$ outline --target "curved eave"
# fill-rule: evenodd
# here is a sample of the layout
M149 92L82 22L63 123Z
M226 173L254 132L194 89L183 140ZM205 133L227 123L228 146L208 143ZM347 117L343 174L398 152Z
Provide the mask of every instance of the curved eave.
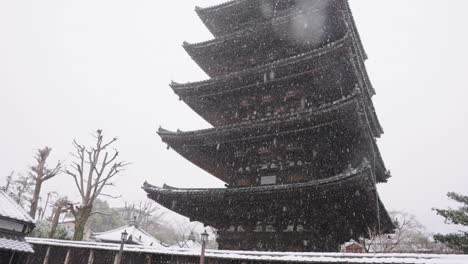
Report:
M333 111L339 111L351 114L357 114L357 112L360 108L359 95L360 94L356 93L349 97L328 105L325 105L315 109L310 109L300 113L295 113L291 115L284 115L282 118L274 117L262 119L255 122L248 121L239 123L234 126L230 125L193 131L180 131L174 132L163 128L159 128L157 133L159 134L164 141L174 139L188 140L192 137L199 137L203 138L213 134L220 134L221 137L223 133L230 133L231 130L244 130L249 129L256 130L260 127L267 127L271 125L269 121L274 121L278 124L284 122L291 122L307 118L313 120L316 118L324 118L326 114L328 116Z
M192 43L184 42L183 45L186 50L190 52L193 52L202 48L206 48L226 43L233 40L238 39L246 38L250 35L254 34L259 31L263 30L283 24L288 22L297 18L302 18L303 20L304 15L310 16L314 16L315 13L321 14L324 9L328 8L335 1L331 0L328 4L323 4L320 6L313 6L298 10L293 10L283 11L278 15L269 20L263 21L257 24L253 24L241 29L236 31L231 34L221 36L213 38L213 39L196 43Z
M230 168L224 166L216 167L217 160L209 154L204 152L209 150L198 151L207 148L216 148L209 151L217 151L216 146L221 142L238 142L234 144L247 144L246 142L257 137L266 138L272 138L282 135L292 135L296 133L306 133L310 135L318 133L314 136L319 137L323 128L339 129L343 126L343 122L353 124L349 129L349 132L358 133L369 144L374 144L375 161L377 182L385 182L388 177L383 160L381 159L380 154L366 120L363 116L364 110L364 106L358 92L349 97L315 109L309 109L295 114L261 119L254 122L248 121L236 124L201 130L184 132L182 131L174 132L164 129L159 129L158 133L162 140L182 156L191 162L224 182L231 183L233 172ZM369 145L365 155L370 159L373 157L368 152L372 145Z
M283 67L288 65L293 64L299 61L304 60L315 57L324 55L324 54L340 48L346 45L346 41L352 41L350 35L346 34L344 37L324 47L313 50L309 52L286 58L262 65L257 66L221 76L219 76L202 81L185 83L172 82L170 86L177 94L181 91L202 88L212 85L222 81L227 81L231 79L237 78L241 78L248 75L251 75L274 68Z
M361 166L359 167L325 179L313 180L308 182L289 184L273 185L249 187L231 188L179 188L170 186L165 184L161 187L155 186L145 182L142 187L148 194L172 196L197 196L206 197L206 195L218 195L223 198L226 195L235 195L244 193L253 194L265 194L282 192L297 191L305 190L309 189L316 193L322 188L328 189L333 185L339 185L349 181L357 181L365 183L371 186L372 182L370 179L370 166L368 162L363 162Z
M375 191L375 187L370 179L371 175L371 169L368 163L363 162L359 167L325 179L311 181L302 183L252 187L236 188L206 188L202 189L166 187L156 187L145 182L142 187L150 198L167 208L173 210L186 216L193 220L204 222L206 224L215 226L220 223L216 219L219 215L213 213L221 208L230 207L238 207L234 201L242 200L264 202L274 198L277 203L282 204L286 204L290 203L290 199L300 199L305 198L315 200L336 196L339 197L345 193L353 193L357 190L365 191L367 199L367 203L360 205L363 207L368 207L370 211L375 211L381 215L382 232L391 232L393 226L390 218L386 210ZM204 207L202 213L195 208L200 206ZM380 211L373 207L378 202ZM229 214L225 216L229 218Z
M216 24L216 19L212 19L217 16L216 15L220 13L222 14L227 10L233 7L240 6L253 0L230 0L213 6L207 7L202 8L202 7L195 6L195 11L199 17L208 29L214 36L218 36L223 35L224 31L217 29L219 28Z
M256 67L260 64L271 62L275 60L292 56L325 46L346 34L348 28L344 13L338 7L327 2L327 6L308 8L277 17L271 20L244 28L231 34L203 42L192 44L184 42L183 47L195 62L211 77L220 76L246 68ZM313 15L325 13L324 9L328 9L321 22L316 22ZM297 30L290 30L304 25L310 25ZM309 20L304 21L305 17Z

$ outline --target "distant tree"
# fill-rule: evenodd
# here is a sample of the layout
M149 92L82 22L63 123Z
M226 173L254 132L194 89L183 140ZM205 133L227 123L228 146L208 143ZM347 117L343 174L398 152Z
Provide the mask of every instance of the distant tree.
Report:
M42 184L46 181L56 176L60 172L61 168L61 162L59 161L54 168L47 168L47 160L52 150L50 147L43 147L45 148L39 149L35 157L36 164L30 167L30 173L31 177L34 181L34 189L32 197L30 211L29 213L32 218L35 218L41 191Z
M447 195L449 198L461 204L460 208L454 209L449 208L447 209L440 209L434 208L437 214L445 218L445 222L450 224L454 224L463 226L468 227L468 196L463 195L453 192L449 192ZM453 233L445 235L439 234L434 235L434 239L445 244L449 247L458 251L461 251L468 255L468 231L461 231L457 233Z
M427 248L430 244L429 237L423 225L418 221L414 215L400 211L390 211L389 214L395 226L394 234L379 234L370 230L369 231L369 239L364 240L364 247L367 252L413 252L419 249Z
M3 188L4 191L8 193L10 190L10 186L12 185L14 172L15 171L11 171L9 175L6 178L6 183L4 187Z
M34 183L32 178L29 176L25 176L22 174L17 174L17 178L13 178L12 184L11 189L9 193L14 199L17 203L24 207L31 201L31 196L30 198L32 188Z
M159 225L159 220L167 213L156 205L153 201L147 199L136 203L127 203L126 201L124 208L120 208L119 211L126 221L134 221L136 222L145 229L149 230Z
M68 211L67 206L71 203L68 199L67 197L60 197L54 202L53 207L53 211L52 216L50 220L50 225L49 238L54 238L57 231L57 228L59 224L60 216L64 213Z
M49 238L51 226L51 223L48 221L39 221L36 225L35 229L28 236L43 238ZM56 229L52 238L57 239L66 240L70 240L72 236L71 232L70 232L64 227L59 225Z
M93 212L88 221L88 225L93 231L100 232L111 230L122 226L127 223L119 213L116 208L111 208L106 201L97 198L93 206Z
M129 163L116 160L119 154L115 148L112 152L108 152L108 148L117 140L117 137L105 142L103 137L102 130L97 130L95 134L96 144L92 147L87 147L78 143L75 139L73 143L75 151L72 155L75 159L70 168L66 170L67 174L73 177L76 186L81 197L81 202L77 205L68 206L75 218L75 225L74 240L82 240L84 233L86 223L93 212L93 205L99 196L111 196L103 193L105 187L114 185L112 181Z

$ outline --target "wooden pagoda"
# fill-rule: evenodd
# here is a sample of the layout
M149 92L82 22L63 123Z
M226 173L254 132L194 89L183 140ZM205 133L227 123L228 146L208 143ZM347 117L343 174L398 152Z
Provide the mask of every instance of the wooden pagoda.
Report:
M185 189L168 186L158 187L145 183L143 187L149 197L167 208L217 229L219 249L240 250L299 251L337 251L343 242L368 236L369 231L384 233L393 231L393 225L377 193L376 184L386 182L390 176L380 155L375 139L383 133L374 110L371 98L375 93L368 78L364 64L366 57L347 0L236 0L206 8L196 8L196 12L215 38L205 42L193 44L184 43L183 46L197 64L210 76L210 80L182 84L173 82L170 86L179 97L215 128L186 132L161 129L157 132L164 142L188 160L226 183L226 188L214 189Z

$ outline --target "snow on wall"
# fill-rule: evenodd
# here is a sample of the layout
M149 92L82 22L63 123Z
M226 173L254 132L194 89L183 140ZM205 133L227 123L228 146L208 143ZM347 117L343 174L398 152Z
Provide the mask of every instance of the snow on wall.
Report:
M259 261L295 262L314 263L377 263L382 264L399 263L408 264L412 263L417 264L468 264L468 255L448 255L426 254L403 254L395 253L387 254L335 253L309 253L287 252L269 252L247 251L211 250L207 250L205 256L209 258L229 259ZM37 238L27 238L27 241L32 244L48 245L52 246L61 247L82 248L118 251L120 246L119 244L82 241L73 241L49 239ZM188 249L166 248L152 247L133 245L125 245L124 252L135 252L155 254L183 256L200 256L199 250Z

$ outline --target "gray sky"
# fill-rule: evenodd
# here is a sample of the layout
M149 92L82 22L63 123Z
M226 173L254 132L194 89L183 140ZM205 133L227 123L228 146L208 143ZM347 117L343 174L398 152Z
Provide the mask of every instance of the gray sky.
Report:
M222 1L183 0L175 1L138 0L24 1L4 1L0 2L0 74L0 184L4 184L5 176L12 170L26 172L38 147L53 146L52 160L69 160L73 137L84 143L91 143L91 132L100 127L108 137L117 136L121 157L132 164L110 192L123 195L124 200L138 200L146 197L140 187L145 180L158 185L164 183L184 187L220 187L222 183L172 151L168 151L155 133L159 125L171 129L193 130L209 126L174 95L168 84L172 80L181 82L202 80L208 78L189 57L181 47L182 41L197 42L210 39L211 35L194 12L195 5L208 6ZM378 187L386 209L412 212L431 231L444 232L457 229L444 224L441 218L435 215L431 208L451 205L445 197L446 191L468 192L468 181L467 177L468 121L467 87L468 37L466 33L468 1L402 0L351 0L351 7L369 59L366 64L372 82L377 91L374 102L385 133L378 142L384 159L393 176L388 183ZM72 179L64 175L45 184L47 189L56 189L72 197L76 194Z

